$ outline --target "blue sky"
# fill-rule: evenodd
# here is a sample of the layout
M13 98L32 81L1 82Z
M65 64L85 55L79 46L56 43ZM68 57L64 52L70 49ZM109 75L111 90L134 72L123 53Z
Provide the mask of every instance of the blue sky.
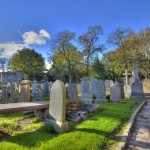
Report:
M16 50L26 46L33 48L38 52L43 54L43 56L47 58L47 53L49 50L50 41L56 33L67 29L74 32L79 35L86 31L89 25L95 25L99 24L102 25L104 32L102 39L103 42L105 42L108 34L119 26L124 27L130 27L137 31L141 28L148 26L150 26L150 0L73 0L38 0L0 0L0 56L7 56L13 54Z

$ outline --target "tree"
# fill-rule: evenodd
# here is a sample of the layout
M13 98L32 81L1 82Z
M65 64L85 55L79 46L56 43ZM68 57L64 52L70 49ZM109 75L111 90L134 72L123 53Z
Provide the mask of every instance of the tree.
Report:
M117 48L121 46L124 42L125 38L133 34L134 33L132 29L131 28L127 28L123 27L125 28L121 27L118 27L115 31L111 32L108 36L107 43L110 44L117 46Z
M76 69L77 64L80 64L83 57L82 56L82 55L73 44L73 42L75 39L76 34L67 30L61 32L59 32L52 41L51 44L50 59L59 69L62 63L64 67L68 69L69 82L71 82L73 79L74 73Z
M45 69L45 61L44 57L40 54L36 52L35 51L35 50L27 48L23 48L23 49L18 51L17 53L13 55L11 59L10 64L11 69L15 71L17 70L22 71L27 74L27 75L31 77L32 76L34 76L42 74L42 73Z
M53 63L52 67L49 72L53 77L53 75L57 78L55 79L59 79L64 80L68 82L70 78L70 81L77 81L80 76L80 74L82 70L83 62L82 64L83 60L83 56L81 52L77 51L77 48L73 46L71 48L70 46L69 55L69 64L68 61L66 59L65 55L62 55L62 52L60 51L55 52L53 55ZM65 54L68 55L68 53L66 50ZM70 67L67 66L70 65Z
M88 77L89 75L89 67L91 62L90 61L93 56L94 58L94 55L98 55L98 53L103 51L104 50L104 46L100 43L100 36L101 36L103 32L102 27L101 25L97 25L93 26L90 26L88 27L88 31L79 36L79 42L83 49L83 54L85 58L86 62L86 73Z
M111 78L111 74L110 70L107 70L105 63L97 57L96 57L92 63L91 65L92 69L92 76L98 78L105 80L107 79L111 79L112 77Z
M128 66L128 61L127 56L129 56L125 53L128 53L129 49L128 51L127 44L124 42L128 40L125 40L130 37L134 34L133 30L130 28L126 28L118 27L115 31L111 32L108 36L108 40L107 41L108 43L116 46L116 51L120 52L119 53L119 56L121 56L116 58L120 58L118 59L123 60L123 64L125 64L124 69L126 68L127 70Z
M9 59L7 58L1 57L0 60L0 68L2 71L3 73L7 68L8 70L7 64L8 66Z

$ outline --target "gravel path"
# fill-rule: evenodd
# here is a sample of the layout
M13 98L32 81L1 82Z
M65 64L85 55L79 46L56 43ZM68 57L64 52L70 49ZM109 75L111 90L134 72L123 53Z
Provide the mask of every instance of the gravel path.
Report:
M136 121L135 125L131 134L131 136L128 142L128 144L126 150L150 150L150 99L148 100L147 100L146 104L143 108L141 112L139 114Z

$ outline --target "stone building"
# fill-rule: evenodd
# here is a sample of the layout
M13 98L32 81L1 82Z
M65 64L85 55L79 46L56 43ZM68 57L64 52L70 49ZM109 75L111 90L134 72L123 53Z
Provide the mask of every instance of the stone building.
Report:
M11 84L14 82L18 82L22 80L23 76L23 73L21 71L18 71L14 72L0 72L0 82L4 84L9 82Z

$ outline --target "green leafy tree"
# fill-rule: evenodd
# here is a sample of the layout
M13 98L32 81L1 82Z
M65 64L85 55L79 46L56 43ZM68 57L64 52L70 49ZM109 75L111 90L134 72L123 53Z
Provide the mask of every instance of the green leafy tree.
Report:
M53 63L52 67L49 72L51 76L55 76L57 78L55 79L60 79L64 81L69 81L69 79L72 81L77 81L80 77L80 75L83 69L82 70L83 66L83 56L81 52L77 51L77 48L73 46L72 47L71 46L69 51L70 52L65 52L65 54L68 55L68 53L69 53L70 58L69 59L69 65L67 60L65 56L65 55L63 55L61 51L58 51L53 54ZM67 66L70 65L70 67Z
M96 25L94 26L90 26L88 27L88 31L79 36L79 43L82 47L83 51L83 54L85 58L86 62L86 75L89 76L89 70L91 62L91 59L96 55L104 50L104 46L100 43L100 37L103 33L102 26L100 25Z
M27 48L23 48L23 49L18 51L17 53L13 55L11 59L10 64L11 69L15 71L16 70L22 71L28 75L29 77L38 75L42 74L45 69L45 61L44 57L40 54L36 52L35 51L35 50Z
M73 81L77 72L78 68L83 61L83 57L81 52L77 51L77 49L73 44L73 40L74 42L76 34L67 30L64 31L60 32L54 37L54 38L51 43L51 49L49 53L50 55L50 59L53 63L55 65L53 65L51 70L55 69L55 71L61 69L61 65L65 69L64 73L66 74L66 68L67 68L68 78L69 78L69 82Z
M111 79L112 77L111 78L111 74L110 70L107 70L106 67L105 63L97 57L96 57L92 63L91 65L92 71L92 76L98 78L105 80L106 79Z

